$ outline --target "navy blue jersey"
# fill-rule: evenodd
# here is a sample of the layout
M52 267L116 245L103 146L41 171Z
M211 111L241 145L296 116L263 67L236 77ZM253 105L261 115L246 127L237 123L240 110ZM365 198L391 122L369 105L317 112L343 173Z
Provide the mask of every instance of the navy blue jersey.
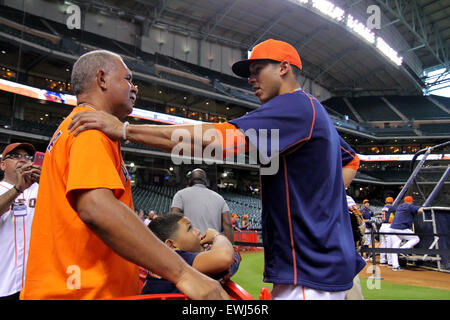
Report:
M382 223L389 223L390 214L394 212L395 212L395 208L391 205L386 205L382 208L381 212L382 216Z
M354 149L350 147L346 141L340 136L339 135L340 141L341 152L342 160L342 167L346 166L348 164L352 161L353 161L356 155L356 153Z
M179 294L181 293L176 287L173 283L155 274L149 272L147 276L146 281L142 289L141 294ZM234 260L228 271L222 273L211 277L215 279L220 279L224 276L229 272L230 276L234 275L237 271L240 264L241 258L238 252L235 252L234 256ZM179 250L175 251L191 266L192 266L196 257L200 252L190 252Z
M177 294L181 293L176 287L173 283L153 273L149 273L147 276L146 281L142 289L141 294L167 294L172 293ZM178 250L176 251L191 267L193 263L195 258L200 252L189 252Z
M362 207L362 209L360 210L362 214L364 219L366 220L370 220L373 216L373 214L374 214L372 210L368 208ZM367 228L372 228L372 222L369 221L365 223Z
M421 206L416 206L411 204L405 203L403 203L397 207L394 218L390 226L390 228L394 229L398 229L402 230L406 229L410 229L412 228L412 224L414 220L414 216L417 212L420 207Z
M364 219L370 220L373 216L373 214L374 214L372 210L368 208L362 207L362 209L360 210L363 215Z
M279 284L290 284L301 285L322 291L341 291L351 289L353 278L366 265L355 249L342 175L342 160L339 135L326 111L317 99L303 91L294 92L277 96L254 111L230 122L246 133L249 129L257 134L246 135L252 145L259 147L259 129L279 129L279 170L273 175L260 174L261 188L263 241L265 252L264 281ZM267 134L269 146L272 142L270 134Z

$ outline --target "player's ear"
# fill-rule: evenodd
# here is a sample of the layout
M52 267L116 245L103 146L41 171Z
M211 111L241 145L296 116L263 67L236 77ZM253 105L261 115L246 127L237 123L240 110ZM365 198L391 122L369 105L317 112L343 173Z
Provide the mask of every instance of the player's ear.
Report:
M292 69L289 62L287 61L282 61L279 66L280 70L280 76L282 76L286 75L289 71L289 70L293 70Z

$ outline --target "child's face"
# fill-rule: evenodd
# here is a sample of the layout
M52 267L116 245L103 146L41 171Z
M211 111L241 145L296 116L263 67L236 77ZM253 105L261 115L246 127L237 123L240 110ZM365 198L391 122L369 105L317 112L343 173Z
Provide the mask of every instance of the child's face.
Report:
M201 234L199 230L193 227L189 219L184 217L178 221L179 227L174 238L173 242L177 249L190 252L199 252L204 250L200 243L201 238Z

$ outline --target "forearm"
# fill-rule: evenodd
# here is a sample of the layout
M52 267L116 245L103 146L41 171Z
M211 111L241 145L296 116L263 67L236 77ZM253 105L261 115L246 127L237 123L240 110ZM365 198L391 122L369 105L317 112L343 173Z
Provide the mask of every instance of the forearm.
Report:
M144 144L170 153L177 144L180 148L180 149L193 151L194 144L199 144L202 149L208 145L213 141L217 141L219 146L219 142L213 124L203 124L199 125L128 125L126 129L126 135L128 140L141 144ZM214 139L209 138L213 135Z
M78 209L81 218L92 231L107 245L118 254L127 260L156 273L168 280L175 283L179 280L182 274L188 266L174 251L170 249L155 236L126 205L114 198L111 191L106 189L98 189L85 192L79 196Z
M211 245L211 249L202 257L203 259L198 259L194 260L193 267L203 273L210 275L214 275L222 272L228 269L233 262L234 256L234 250L232 245L228 239L222 234L218 234L213 240Z
M234 249L232 244L225 235L221 234L219 234L219 235L215 237L211 245L211 249L209 249L213 252L219 253L223 255L223 257L227 258L228 257L232 259L232 258L234 254Z
M0 196L0 216L10 210L11 206L14 202L14 201L20 193L15 188L11 188L11 189Z

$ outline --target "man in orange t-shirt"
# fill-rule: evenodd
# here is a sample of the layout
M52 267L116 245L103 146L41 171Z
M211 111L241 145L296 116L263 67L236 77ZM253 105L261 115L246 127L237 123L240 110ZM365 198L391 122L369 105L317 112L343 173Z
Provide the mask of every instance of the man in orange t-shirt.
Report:
M119 142L110 139L100 131L89 129L76 137L68 132L67 127L73 115L86 110L100 110L122 119L131 113L138 89L133 85L131 72L117 54L103 50L97 50L81 56L74 65L71 82L79 104L55 132L46 151L40 182L40 188L31 235L29 256L24 289L21 293L21 299L107 299L139 294L138 266L150 270L175 283L179 290L194 299L224 299L229 298L218 282L195 270L156 237L133 212L130 178L123 161Z

